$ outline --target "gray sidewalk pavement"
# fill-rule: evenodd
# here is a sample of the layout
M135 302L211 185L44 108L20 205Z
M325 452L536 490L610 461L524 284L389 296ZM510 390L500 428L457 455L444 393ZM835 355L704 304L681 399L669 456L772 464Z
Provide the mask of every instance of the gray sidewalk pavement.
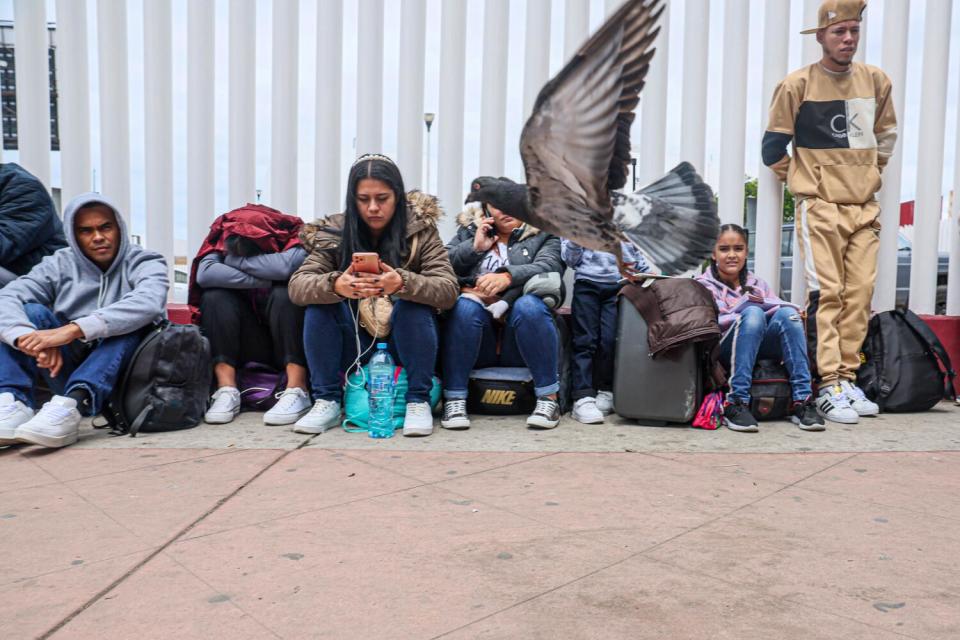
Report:
M519 420L481 420L467 433L440 432L429 438L379 441L337 430L311 438L259 424L259 415L245 415L232 425L117 439L85 428L80 444L58 452L18 446L0 452L0 638L505 638L956 639L960 630L960 408L945 404L923 415L882 416L853 427L832 426L824 433L805 433L786 423L766 423L759 434L633 426L621 421L587 427L566 419L555 432L528 432Z

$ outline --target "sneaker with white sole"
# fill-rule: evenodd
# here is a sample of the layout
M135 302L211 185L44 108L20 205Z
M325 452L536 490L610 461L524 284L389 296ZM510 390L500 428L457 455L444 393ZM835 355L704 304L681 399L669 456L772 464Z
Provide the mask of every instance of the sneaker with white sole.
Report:
M212 402L205 414L204 421L208 424L224 424L232 422L235 417L240 413L241 407L241 394L237 388L230 386L224 386L216 390L211 398Z
M843 389L851 407L862 417L867 416L875 416L880 413L880 409L877 404L869 400L863 391L857 386L849 380L843 380L840 384Z
M596 401L597 407L602 414L608 415L614 412L614 396L612 391L604 391L602 390L597 392Z
M81 420L81 415L77 409L77 402L72 398L61 396L53 396L31 419L16 428L15 437L21 442L47 447L56 448L70 445L78 441L79 424Z
M816 401L817 411L824 419L844 424L857 424L859 420L858 413L853 408L840 384L833 384L821 389Z
M538 398L533 412L526 421L528 428L541 429L552 429L556 427L560 420L560 409L557 401L545 397L543 398Z
M25 405L9 392L0 393L0 446L8 446L18 443L15 433L16 428L30 420L35 414L33 409Z
M572 417L579 422L583 424L599 424L604 422L604 416L598 406L597 398L592 397L584 397L577 400L574 404L572 411Z
M441 420L441 427L450 430L465 430L470 428L470 420L466 408L466 399L453 399L444 401L443 412Z
M278 397L277 403L263 415L263 422L267 425L288 425L294 423L310 411L312 404L311 400L306 391L300 388L286 388Z
M319 399L314 402L312 409L305 415L296 421L292 431L299 433L312 434L321 434L334 427L340 424L341 407L339 402L323 399Z
M433 418L430 404L426 402L407 402L403 426L403 435L407 437L418 437L431 435L433 431Z

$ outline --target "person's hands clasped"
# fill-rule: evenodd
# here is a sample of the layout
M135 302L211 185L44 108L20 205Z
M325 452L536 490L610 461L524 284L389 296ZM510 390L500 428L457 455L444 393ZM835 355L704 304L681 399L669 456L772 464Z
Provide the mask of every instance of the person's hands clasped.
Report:
M502 272L498 273L490 273L479 276L476 281L475 289L484 295L489 296L495 296L506 290L512 282L512 278L508 272Z
M21 351L36 358L40 352L53 348L63 346L83 337L83 333L77 324L70 323L59 328L46 330L38 330L20 337L16 343L16 347Z
M493 238L489 235L490 231L494 229L494 222L493 218L484 218L477 226L473 243L474 250L477 252L488 252L497 242L497 238L494 234Z
M355 272L352 263L337 279L334 284L334 291L343 298L361 299L381 296L384 292L381 281L383 277L379 274L372 274Z

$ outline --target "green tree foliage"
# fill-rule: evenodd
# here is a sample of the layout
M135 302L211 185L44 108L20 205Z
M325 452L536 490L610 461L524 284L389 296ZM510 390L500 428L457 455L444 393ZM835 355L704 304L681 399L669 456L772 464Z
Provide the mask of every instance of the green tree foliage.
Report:
M784 185L783 190L783 223L792 223L794 220L794 199L792 194ZM745 198L757 198L757 184L758 182L756 178L752 178L745 182Z

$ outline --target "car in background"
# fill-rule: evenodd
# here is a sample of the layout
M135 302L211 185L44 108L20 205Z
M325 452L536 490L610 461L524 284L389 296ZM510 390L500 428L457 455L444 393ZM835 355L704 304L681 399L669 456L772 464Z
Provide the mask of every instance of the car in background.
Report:
M909 303L909 289L912 253L912 244L902 231L898 231L897 276L895 304L897 308L907 308ZM780 297L786 300L790 300L792 277L792 259L794 247L794 223L782 224L781 236ZM938 257L936 305L936 313L941 314L945 313L946 301L946 289L949 258L948 253L940 252ZM753 256L754 248L751 244L748 268L753 270ZM751 235L755 236L751 229Z

